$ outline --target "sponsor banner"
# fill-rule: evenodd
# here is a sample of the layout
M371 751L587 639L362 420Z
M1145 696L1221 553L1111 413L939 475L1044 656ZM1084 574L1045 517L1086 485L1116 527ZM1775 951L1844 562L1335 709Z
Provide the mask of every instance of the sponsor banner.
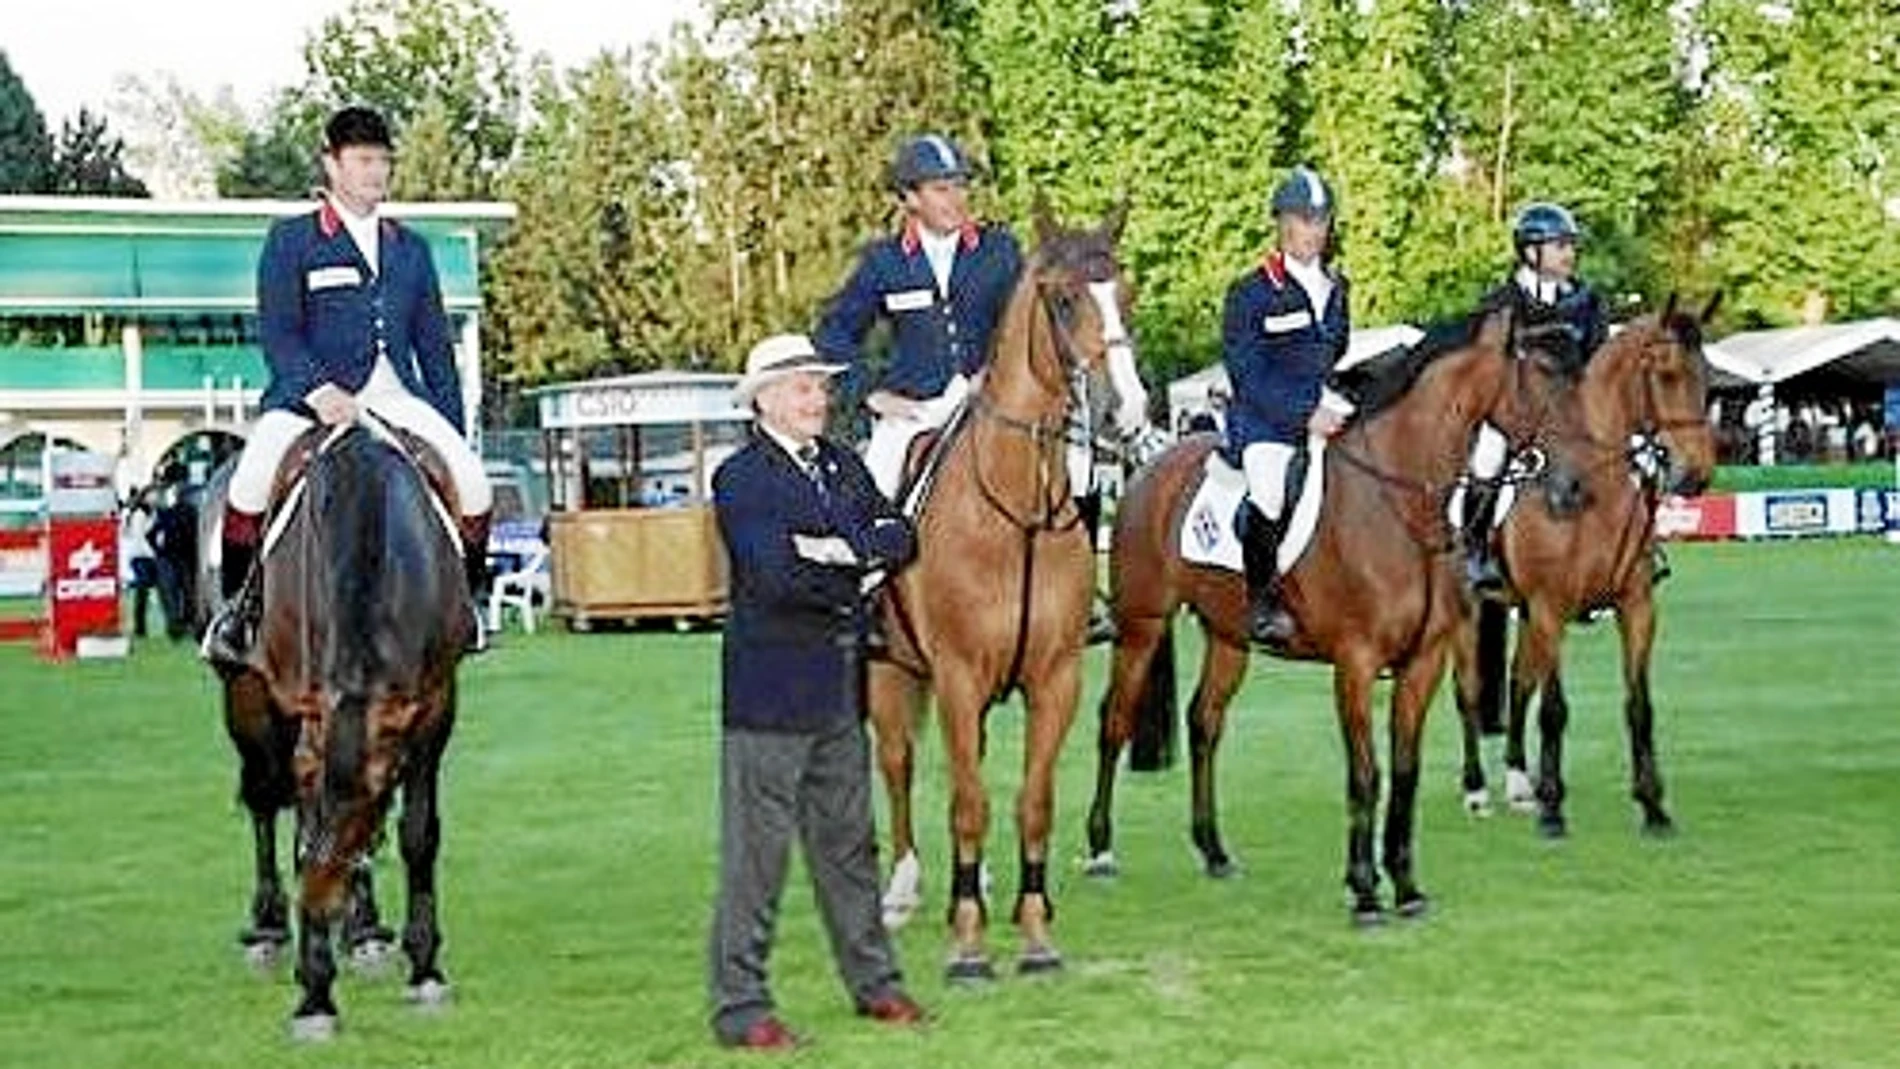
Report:
M1859 530L1859 505L1857 492L1852 489L1826 489L1758 492L1738 495L1737 510L1737 532L1745 538L1852 534Z
M1660 502L1655 519L1656 535L1663 539L1689 540L1729 539L1737 536L1737 501L1733 495L1712 495L1690 498L1669 495Z
M81 635L117 635L120 630L120 604L118 526L113 516L83 518L53 517L48 527L47 558L50 566L48 589L52 623L49 654L59 658L73 655Z

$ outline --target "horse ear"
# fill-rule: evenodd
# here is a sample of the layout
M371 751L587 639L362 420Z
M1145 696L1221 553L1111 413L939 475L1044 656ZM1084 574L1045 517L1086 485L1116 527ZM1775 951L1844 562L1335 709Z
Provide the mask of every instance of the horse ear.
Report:
M1723 290L1717 289L1711 296L1707 304L1699 316L1699 322L1705 326L1710 322L1722 303L1724 295Z
M1678 293L1672 290L1662 312L1659 317L1659 321L1664 324L1669 323L1675 316L1679 300Z
M1039 245L1047 243L1053 239L1059 229L1054 217L1045 191L1038 187L1034 194L1032 206L1032 217Z
M1130 204L1128 195L1124 192L1105 216L1101 225L1101 231L1107 238L1111 245L1118 244L1127 220Z

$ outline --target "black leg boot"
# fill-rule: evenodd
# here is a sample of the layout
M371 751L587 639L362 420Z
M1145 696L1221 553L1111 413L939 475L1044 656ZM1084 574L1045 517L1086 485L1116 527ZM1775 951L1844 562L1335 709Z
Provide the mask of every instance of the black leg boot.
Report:
M483 513L478 515L461 517L459 524L463 542L463 563L471 616L471 633L464 652L479 653L488 650L489 642L482 611L483 595L489 583L488 544L492 513Z
M207 661L221 667L241 667L247 664L261 596L261 582L252 579L257 546L249 541L235 541L225 538L221 546L220 582L223 605L208 625L201 652Z
M1487 598L1502 594L1504 581L1493 546L1494 516L1499 494L1499 483L1473 477L1466 489L1461 537L1466 555L1465 577L1468 589L1476 597Z
M1281 603L1277 559L1279 547L1286 528L1286 521L1270 519L1256 506L1250 506L1243 538L1243 558L1249 595L1249 636L1253 642L1271 649L1284 649L1297 633L1296 623Z
M1113 642L1117 636L1117 630L1105 600L1099 589L1092 586L1094 590L1091 600L1085 643L1093 645ZM1099 544L1099 537L1102 502L1100 493L1092 493L1074 498L1082 531L1088 537L1093 563Z

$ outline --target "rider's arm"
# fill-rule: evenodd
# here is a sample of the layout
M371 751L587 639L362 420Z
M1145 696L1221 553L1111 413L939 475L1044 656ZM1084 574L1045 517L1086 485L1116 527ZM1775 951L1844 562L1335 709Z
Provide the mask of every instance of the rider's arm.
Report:
M318 377L315 360L306 342L304 304L306 279L300 244L295 236L299 227L310 225L306 218L281 221L271 228L259 260L257 280L259 340L274 381L285 385L285 394L302 399L328 383Z
M857 577L853 571L807 560L796 553L792 525L772 499L772 487L760 483L760 465L747 463L736 466L728 462L714 474L714 503L719 529L731 556L734 581L744 584L750 599L765 605L793 607L830 614L839 606L853 604L857 594Z
M1341 315L1340 329L1333 339L1334 350L1330 362L1335 369L1349 348L1351 333L1350 294L1348 281L1341 275L1336 281ZM1329 375L1327 382L1323 386L1319 404L1343 418L1351 416L1356 409L1355 404L1338 389L1335 376Z
M1222 338L1222 359L1231 387L1231 404L1236 407L1258 408L1261 402L1252 385L1259 377L1260 370L1271 358L1262 322L1265 307L1254 297L1259 291L1244 279L1229 288L1224 304Z
M841 535L849 542L865 570L898 569L909 563L916 554L914 529L910 521L878 490L862 460L851 450L841 450L837 471L839 497L853 505L853 516L841 525Z
M440 290L439 277L428 246L420 237L408 235L416 242L423 271L423 282L411 313L412 339L418 369L433 404L458 432L467 433L460 380L455 367L453 342Z
M840 384L847 396L859 396L863 390L862 346L882 308L882 300L873 263L872 246L867 246L860 254L852 272L842 287L828 302L812 337L815 349L827 360L851 365L851 370L845 374L846 381Z

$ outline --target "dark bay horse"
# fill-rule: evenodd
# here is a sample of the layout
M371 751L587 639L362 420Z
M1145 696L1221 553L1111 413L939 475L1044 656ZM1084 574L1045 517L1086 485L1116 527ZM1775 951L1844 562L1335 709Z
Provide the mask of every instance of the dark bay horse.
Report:
M1129 296L1113 249L1124 218L1119 209L1096 230L1060 229L1038 204L1038 244L1015 287L968 411L950 440L918 520L917 560L893 582L885 608L891 660L871 663L868 695L889 802L893 855L915 878L916 868L911 812L912 740L925 689L934 694L951 771L951 823L954 851L950 914L954 947L947 973L954 980L986 979L995 975L984 947L986 920L980 869L990 813L980 767L987 711L1017 689L1026 701L1024 776L1016 807L1021 873L1015 916L1023 940L1019 968L1028 973L1058 968L1061 960L1048 932L1053 916L1046 880L1055 762L1076 710L1087 616L1094 585L1094 553L1073 505L1064 459L1074 376L1108 367L1120 395L1135 390L1132 348L1123 326Z
M1323 459L1326 488L1313 540L1284 579L1285 597L1301 631L1288 656L1332 663L1336 706L1347 757L1348 859L1345 879L1357 921L1373 924L1384 916L1371 842L1380 791L1371 712L1372 686L1381 670L1392 670L1390 785L1382 856L1402 915L1421 913L1427 901L1414 879L1412 843L1420 736L1428 703L1442 675L1462 593L1450 562L1454 544L1443 507L1462 470L1470 436L1483 417L1509 429L1520 423L1517 362L1506 356L1508 313L1474 324L1463 344L1426 361L1422 352L1400 362L1401 380L1417 376L1398 399L1357 419L1328 445ZM1195 611L1206 635L1204 662L1188 714L1192 772L1192 835L1210 875L1226 875L1232 866L1217 829L1213 763L1228 705L1242 680L1248 657L1246 585L1240 573L1190 563L1183 557L1179 530L1219 439L1204 433L1178 442L1132 480L1120 505L1111 560L1114 611L1120 631L1108 690L1101 705L1097 784L1089 817L1090 873L1113 873L1111 815L1116 767L1141 715L1171 715L1172 701L1144 701L1149 674L1164 641L1171 657L1171 619L1182 604Z
M295 804L300 1001L292 1019L294 1037L325 1039L336 1029L332 927L342 919L345 943L386 938L377 919L366 860L398 785L404 794L399 838L409 887L402 945L410 964L409 997L425 1007L445 1001L448 987L437 961L440 940L434 901L434 869L439 840L437 777L456 711L455 672L470 624L459 546L442 517L424 473L388 433L353 424L328 435L313 429L291 453L308 459L303 484L276 506L268 523L273 534L261 559L264 617L248 667L222 670L226 728L241 757L240 794L253 816L258 880L245 942L269 948L287 938L286 907L276 871L275 811ZM223 511L222 483L212 484L207 513Z
M1701 351L1702 328L1717 306L1713 300L1699 316L1678 311L1673 296L1662 313L1633 321L1597 351L1574 388L1553 383L1558 411L1542 430L1550 458L1545 478L1564 480L1559 493L1522 495L1499 530L1500 556L1510 580L1508 600L1525 610L1510 673L1506 752L1507 799L1519 809L1535 805L1540 831L1551 838L1564 835L1562 753L1568 709L1562 681L1560 648L1566 626L1586 613L1613 607L1620 636L1633 795L1651 834L1671 830L1654 752L1649 667L1656 628L1651 551L1654 517L1660 493L1695 494L1708 484L1715 461L1714 431L1707 419L1708 368ZM1486 601L1460 627L1454 668L1464 727L1464 783L1467 809L1482 813L1489 805L1478 742L1485 696L1501 691L1506 604ZM1529 701L1540 692L1540 769L1534 785L1526 773L1525 722Z

